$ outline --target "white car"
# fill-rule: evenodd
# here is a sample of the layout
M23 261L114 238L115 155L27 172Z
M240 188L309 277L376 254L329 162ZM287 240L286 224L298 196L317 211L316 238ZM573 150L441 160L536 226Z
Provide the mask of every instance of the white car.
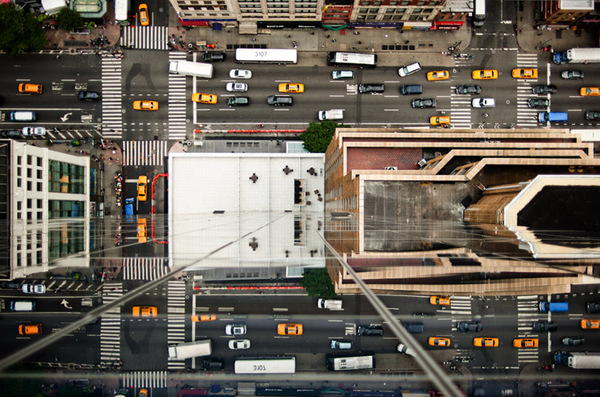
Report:
M235 79L249 79L252 77L252 73L250 70L236 69L232 69L229 73L230 78Z
M241 339L237 340L232 340L228 342L228 345L229 349L234 350L240 350L249 349L251 345L251 344L250 340L246 339Z
M248 89L248 85L245 83L227 83L226 86L226 91L231 92L246 92Z
M24 284L23 283L22 288L23 293L30 294L34 293L35 294L44 294L46 291L46 286L42 284L35 284L37 285L31 284Z
M25 137L29 137L33 136L37 137L41 137L45 136L46 132L46 128L44 127L23 127L22 131L22 135Z
M495 102L494 98L474 98L472 101L472 107L479 108L491 108L495 107Z
M225 328L225 331L226 335L232 335L236 336L241 335L245 335L246 333L246 325L244 324L227 324Z

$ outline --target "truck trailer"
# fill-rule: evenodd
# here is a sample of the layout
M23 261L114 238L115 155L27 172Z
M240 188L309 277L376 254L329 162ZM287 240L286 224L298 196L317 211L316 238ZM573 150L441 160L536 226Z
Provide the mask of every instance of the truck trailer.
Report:
M553 56L553 61L555 64L574 63L574 64L579 63L587 64L588 63L600 63L600 48L575 48L564 51L555 52Z
M169 61L169 73L174 74L178 74L183 75L192 76L209 79L213 77L213 65L208 63L191 62L189 61L178 60L174 61Z
M212 353L211 344L211 340L210 339L206 340L202 340L193 342L174 345L170 345L168 348L168 360L184 360L189 358L207 356Z
M317 307L322 309L337 310L343 310L342 305L342 300L320 299L318 299L317 303Z
M600 353L591 352L576 352L558 351L554 353L554 360L555 364L565 365L571 368L576 369L600 369Z

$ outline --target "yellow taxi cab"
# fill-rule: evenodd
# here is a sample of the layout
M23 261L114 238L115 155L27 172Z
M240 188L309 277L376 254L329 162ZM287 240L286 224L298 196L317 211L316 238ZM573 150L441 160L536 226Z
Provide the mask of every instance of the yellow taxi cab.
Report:
M581 318L580 323L581 328L586 329L600 329L600 319L593 319L595 320L587 319L582 319Z
M138 397L148 397L148 390L146 389L140 389L139 394L138 392Z
M434 71L428 72L426 77L428 81L432 81L445 80L449 78L449 73L446 69L442 71Z
M136 110L154 111L158 110L160 104L156 101L146 100L143 101L134 101L133 104L133 109Z
M41 334L42 332L42 324L38 323L39 324L20 324L18 328L19 334L22 335L34 335Z
M429 345L433 346L442 347L449 347L451 342L452 341L448 338L440 337L429 337L428 341Z
M194 322L214 321L217 319L216 315L212 314L202 314L200 315L192 315L191 317L191 321Z
M42 92L42 85L37 84L21 83L20 83L18 87L18 91L21 93L37 94L41 94Z
M517 338L513 340L513 346L519 348L534 348L539 346L539 339L537 338Z
M303 93L304 91L304 84L293 84L281 83L283 84L279 84L278 89L279 92L286 93Z
M139 20L141 25L144 26L148 26L149 24L148 6L144 3L143 3L141 4L140 4L138 9L139 13Z
M537 78L538 76L538 70L533 68L518 68L512 70L512 77L515 78Z
M199 93L195 93L193 94L192 95L192 101L205 104L216 104L217 102L217 95L211 94Z
M497 79L498 77L498 71L496 70L476 70L472 72L472 78L478 80Z
M498 347L499 343L499 339L497 338L483 337L473 338L473 345L477 347Z
M450 125L450 116L433 116L431 117L430 118L430 124L436 126L443 126Z
M134 306L132 310L133 317L157 317L157 307L153 306Z
M138 201L146 201L147 199L147 176L143 175L142 175L138 177Z
M138 218L137 222L138 230L138 242L143 243L147 242L147 222L145 218Z
M431 296L430 299L430 303L433 305L450 305L450 298L445 296Z
M583 96L600 96L600 87L582 87L580 90L580 95Z
M277 325L277 331L279 335L302 335L303 331L303 327L302 324L296 323L282 323Z

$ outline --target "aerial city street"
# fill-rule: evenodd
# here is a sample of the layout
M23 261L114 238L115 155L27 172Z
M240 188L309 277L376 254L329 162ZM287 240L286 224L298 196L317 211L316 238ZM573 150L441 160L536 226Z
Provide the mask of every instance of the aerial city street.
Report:
M600 386L600 295L599 280L600 120L599 19L592 0L576 0L562 10L551 0L311 1L253 1L120 0L81 2L12 0L0 5L0 30L9 29L15 7L42 24L47 42L43 48L10 55L10 40L0 41L0 142L3 148L3 271L0 280L1 308L0 395L178 396L491 396L585 395ZM84 27L65 29L58 13L64 5L82 14ZM320 150L309 150L310 130L327 139Z

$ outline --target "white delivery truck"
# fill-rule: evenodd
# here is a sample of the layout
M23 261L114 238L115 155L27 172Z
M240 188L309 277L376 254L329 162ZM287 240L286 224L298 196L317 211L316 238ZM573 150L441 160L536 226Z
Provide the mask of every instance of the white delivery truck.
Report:
M332 109L330 110L326 110L320 111L318 112L318 116L319 120L339 120L343 119L344 115L344 110L342 109Z
M317 307L322 309L337 310L343 310L342 305L342 300L320 299L318 299L317 303Z
M211 340L209 339L207 340L202 340L193 342L174 345L170 345L168 348L168 360L183 360L194 357L198 357L207 356L212 353L211 344Z
M574 63L600 63L600 48L573 48L568 50L555 52L553 56L553 61L555 64Z
M580 352L576 352L558 351L554 353L554 360L556 364L566 365L571 368L576 369L600 369L600 353Z
M169 61L169 73L176 74L199 77L204 78L213 78L213 65L208 63L191 62L187 61L179 60L174 61Z

